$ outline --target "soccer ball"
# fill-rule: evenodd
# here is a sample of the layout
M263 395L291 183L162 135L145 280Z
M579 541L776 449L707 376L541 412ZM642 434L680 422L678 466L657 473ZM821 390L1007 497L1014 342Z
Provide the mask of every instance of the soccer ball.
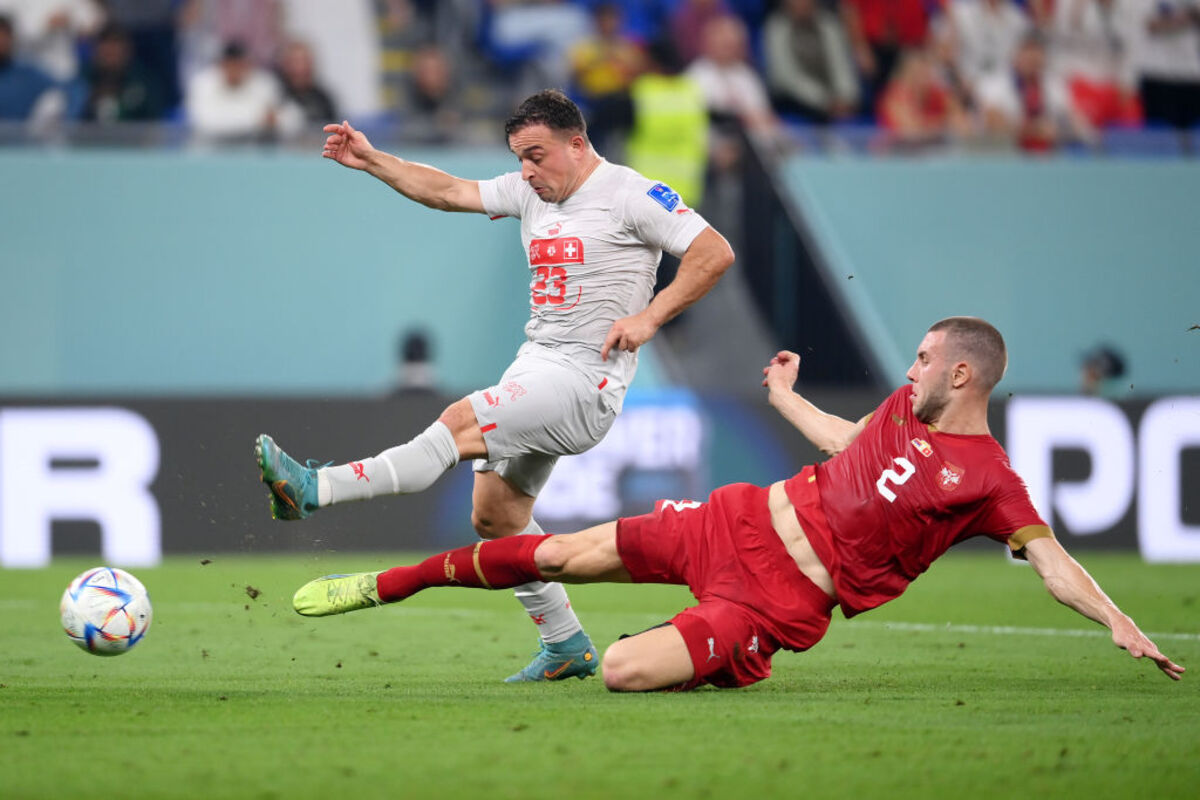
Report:
M97 567L86 571L74 579L62 595L60 607L63 628L69 638L80 647L95 655L114 656L122 654L133 648L144 636L151 623L152 609L148 594L142 583L129 573L117 568Z

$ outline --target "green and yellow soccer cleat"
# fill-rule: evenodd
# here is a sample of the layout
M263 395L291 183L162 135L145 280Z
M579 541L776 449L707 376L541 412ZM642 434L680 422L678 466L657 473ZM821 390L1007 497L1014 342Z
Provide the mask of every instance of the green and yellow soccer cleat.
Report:
M304 467L277 446L270 436L263 434L256 439L255 454L261 473L261 480L269 487L272 517L281 520L298 520L307 518L319 507L317 469L319 465L311 460Z
M587 634L581 631L561 642L551 643L543 643L531 662L519 672L505 679L505 683L531 682L561 680L571 677L585 678L595 673L599 663L598 653Z
M369 572L343 575L329 575L311 581L300 588L294 595L293 606L297 613L306 616L325 616L345 613L356 610L382 605L377 586L377 577L381 572Z

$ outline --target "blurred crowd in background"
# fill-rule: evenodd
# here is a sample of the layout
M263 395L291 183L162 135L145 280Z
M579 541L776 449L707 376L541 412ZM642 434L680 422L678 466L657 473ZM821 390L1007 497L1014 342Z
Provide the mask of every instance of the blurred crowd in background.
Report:
M1066 146L1095 147L1113 130L1165 130L1190 149L1190 132L1200 120L1200 0L547 0L0 0L0 121L11 139L45 138L67 129L104 133L139 123L154 136L207 144L304 141L319 136L322 123L346 117L365 127L388 126L403 140L436 143L501 142L498 122L526 94L546 86L564 87L584 108L600 152L616 157L645 148L686 158L699 149L721 159L721 133L733 130L787 148L802 140L795 131L865 130L871 147L904 150L957 147L1047 152Z

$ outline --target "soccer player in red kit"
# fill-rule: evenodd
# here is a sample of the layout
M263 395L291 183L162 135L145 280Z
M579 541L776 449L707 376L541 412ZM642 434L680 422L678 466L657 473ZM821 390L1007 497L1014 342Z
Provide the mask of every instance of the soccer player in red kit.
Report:
M977 318L953 317L934 324L921 342L906 385L857 423L822 412L794 391L799 356L781 351L764 370L770 403L831 459L768 487L737 484L718 488L705 503L660 501L653 513L608 523L574 534L517 537L488 541L440 554L414 566L314 580L295 593L294 606L301 615L324 616L398 601L433 585L498 589L537 579L571 582L656 582L688 585L699 602L658 627L613 643L603 658L604 683L613 690L689 689L704 683L725 687L745 686L769 676L771 655L779 649L806 651L823 637L836 604L848 618L891 600L953 544L980 534L1006 544L1014 555L1028 560L1054 598L1111 629L1113 642L1136 658L1149 657L1167 676L1178 680L1185 670L1160 652L1060 545L1033 507L1025 487L987 427L987 400L1008 365L1003 338L993 326Z

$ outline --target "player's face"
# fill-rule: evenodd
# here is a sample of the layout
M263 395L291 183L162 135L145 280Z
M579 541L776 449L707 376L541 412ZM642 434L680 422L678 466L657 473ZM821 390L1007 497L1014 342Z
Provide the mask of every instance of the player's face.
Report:
M541 124L528 126L513 133L508 140L510 148L520 161L522 177L543 202L558 203L566 199L577 187L582 157L586 151L586 141L582 136L556 132Z
M945 331L928 332L918 347L916 359L905 376L914 384L912 396L914 415L922 422L928 424L935 423L950 400L951 380L951 370L945 355Z

